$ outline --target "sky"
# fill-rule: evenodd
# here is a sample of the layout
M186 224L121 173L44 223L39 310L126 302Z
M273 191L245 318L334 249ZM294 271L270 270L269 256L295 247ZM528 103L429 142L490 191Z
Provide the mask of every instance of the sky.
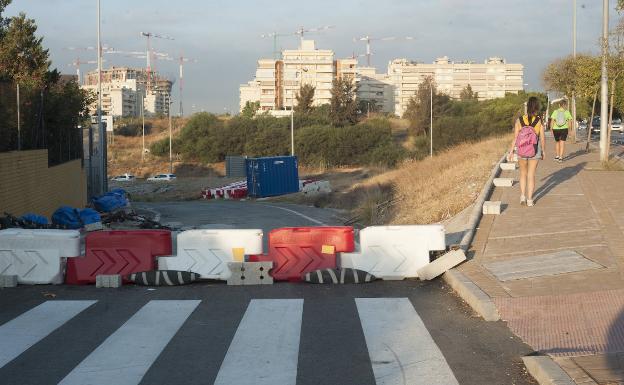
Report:
M258 58L272 58L273 40L260 35L272 32L291 34L301 27L310 29L330 25L334 27L305 37L316 40L318 48L335 50L337 59L365 53L365 45L353 38L367 35L374 37L415 37L411 40L372 42L372 64L380 72L386 72L389 61L397 57L432 63L436 57L447 56L454 61L473 60L479 63L491 56L501 56L511 63L522 63L525 68L525 89L542 90L541 74L549 62L572 52L572 26L573 0L316 0L312 1L162 0L101 0L101 32L103 44L123 51L145 51L147 42L140 35L141 31L171 36L176 40L152 39L154 49L178 57L182 55L197 61L184 64L184 114L201 111L237 113L239 100L239 85L253 79ZM78 57L85 61L96 59L94 51L71 51L66 48L96 46L96 0L14 0L4 13L7 17L23 12L38 23L38 35L44 37L43 44L49 49L52 65L63 73L75 73L75 68L68 65ZM577 0L577 53L597 53L602 27L602 0ZM115 55L105 55L104 67L115 65L145 66L145 60ZM178 77L178 61L157 61L156 70L172 78ZM277 45L283 49L296 49L299 41L297 36L280 37ZM616 25L620 17L615 10L616 0L610 0L610 26ZM94 69L95 65L81 65L82 73ZM178 106L177 81L172 99ZM360 58L360 64L365 65L365 58Z

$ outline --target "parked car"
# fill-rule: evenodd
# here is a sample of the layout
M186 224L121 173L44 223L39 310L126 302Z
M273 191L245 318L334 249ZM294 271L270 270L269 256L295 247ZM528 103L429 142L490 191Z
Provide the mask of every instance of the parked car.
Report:
M612 131L617 131L622 132L622 123L621 119L617 118L619 119L613 119L612 122L612 128L611 126Z
M126 173L125 174L119 175L112 178L111 179L112 181L123 182L131 182L135 180L136 179L134 175Z
M591 126L591 130L594 134L594 132L599 132L600 130L600 120L601 120L599 116L597 116L593 118Z
M171 181L176 179L176 178L175 174L158 174L156 175L151 177L146 180L148 181Z
M587 123L586 121L583 121L579 122L578 126L578 130L586 130L587 128Z

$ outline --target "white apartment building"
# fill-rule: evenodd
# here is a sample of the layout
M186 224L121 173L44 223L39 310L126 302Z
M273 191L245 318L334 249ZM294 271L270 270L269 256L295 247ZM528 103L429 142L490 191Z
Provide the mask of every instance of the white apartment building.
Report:
M167 115L169 106L166 100L171 91L172 82L154 75L148 92L147 87L147 77L146 70L126 67L112 67L102 71L102 114L117 117L139 117L142 111L141 104L143 102L143 111L146 115L157 114ZM98 91L97 79L98 71L92 71L86 74L85 83L81 88L92 91L96 96ZM95 114L97 110L97 100L90 107L90 114Z
M504 97L506 93L517 93L523 90L523 64L508 64L504 59L496 57L489 58L481 64L470 61L458 62L452 62L445 56L430 64L414 62L406 59L396 59L391 61L388 66L388 75L394 87L394 111L396 115L402 116L411 97L415 95L419 85L428 77L433 77L438 91L448 94L452 98L459 98L461 91L469 85L481 100Z
M439 58L431 64L420 63L403 59L396 59L391 61L385 74L377 73L374 67L358 67L357 59L334 59L334 51L317 49L313 40L302 40L298 50L283 50L283 60L267 59L259 59L254 80L240 86L240 111L248 102L260 101L260 111L269 111L274 115L286 115L285 111L296 105L296 96L302 84L309 84L315 87L314 106L330 104L332 83L333 79L350 78L357 83L357 99L371 101L382 111L402 116L411 97L415 95L419 85L428 77L433 77L438 91L448 94L452 98L459 98L461 91L469 85L481 100L503 97L507 93L516 93L523 90L523 64L508 64L504 59L496 57L489 58L481 64L470 61L460 62L451 62L448 57Z

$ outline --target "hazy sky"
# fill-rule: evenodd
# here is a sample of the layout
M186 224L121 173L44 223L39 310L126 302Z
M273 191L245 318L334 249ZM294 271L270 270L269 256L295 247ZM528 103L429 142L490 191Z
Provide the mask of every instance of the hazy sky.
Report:
M397 36L414 36L416 40L377 42L372 48L375 54L372 59L379 72L386 72L388 60L401 57L430 63L437 57L447 55L453 60L474 60L481 63L488 56L502 56L509 62L519 62L525 65L525 82L531 90L542 89L541 73L549 61L572 52L572 0L321 0L309 1L137 0L102 0L102 42L117 49L129 51L145 50L145 39L138 36L142 30L175 37L174 41L154 39L154 49L176 56L182 54L198 60L185 66L184 113L203 110L218 112L238 110L238 86L253 78L257 59L272 56L273 40L260 38L260 34L272 32L289 33L303 26L307 29L332 24L335 28L308 37L317 40L317 47L334 50L339 58L364 53L365 47L362 42L354 43L352 38L367 35L376 37ZM22 12L35 19L55 67L65 73L72 73L76 70L68 65L78 56L83 60L95 60L95 53L71 51L63 48L94 46L96 42L96 0L14 0L5 13L10 16ZM577 52L597 52L597 43L601 33L602 2L597 0L578 0ZM107 55L105 67L112 65L144 66L146 60ZM171 76L178 76L177 61L158 61L156 69ZM295 49L299 41L293 36L279 39L279 47ZM610 22L613 27L620 17L614 10L616 0L611 0ZM81 71L93 70L94 65L83 65Z

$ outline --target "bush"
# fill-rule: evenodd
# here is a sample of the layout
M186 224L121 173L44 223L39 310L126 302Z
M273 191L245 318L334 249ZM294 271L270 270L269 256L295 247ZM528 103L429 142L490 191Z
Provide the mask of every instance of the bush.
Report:
M143 135L143 127L142 120L138 119L123 119L115 123L115 134L117 135L134 137ZM150 133L152 128L152 123L147 121L145 123L145 133L146 135Z

